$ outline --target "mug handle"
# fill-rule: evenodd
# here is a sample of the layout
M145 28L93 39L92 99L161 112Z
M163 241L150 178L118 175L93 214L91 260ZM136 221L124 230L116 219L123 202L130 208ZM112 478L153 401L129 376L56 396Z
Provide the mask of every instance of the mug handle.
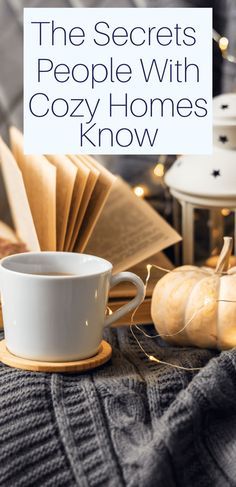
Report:
M137 290L136 296L130 301L132 302L127 303L117 310L112 314L106 317L104 326L110 326L114 322L121 318L124 315L131 311L136 309L141 303L145 297L145 287L143 282L140 277L133 273L129 272L121 272L111 277L110 285L110 289L119 283L124 281L128 281L134 284Z

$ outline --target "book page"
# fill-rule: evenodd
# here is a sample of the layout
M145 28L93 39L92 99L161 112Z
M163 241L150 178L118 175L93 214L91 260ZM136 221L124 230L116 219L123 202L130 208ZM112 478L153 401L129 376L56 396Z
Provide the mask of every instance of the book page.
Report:
M2 171L9 203L14 224L18 237L24 242L29 250L34 251L39 251L40 249L39 243L36 232L26 192L22 175L20 170L11 152L0 137L0 151Z
M71 204L72 200L72 196L77 173L77 169L73 163L70 159L63 155L46 155L46 157L52 165L56 167L57 171L56 186L56 234L57 250L61 252L64 248L65 239Z
M113 263L115 273L129 268L169 246L181 240L179 234L145 201L137 197L125 182L118 178L114 185L109 197L90 240L86 248L86 253L97 255L102 257Z
M92 168L99 171L99 175L88 205L84 217L80 230L79 234L73 249L76 252L83 252L88 241L105 204L111 190L113 184L116 178L113 174L100 164L96 160L90 156L80 156L80 158L90 169Z
M146 298L151 296L154 288L158 280L166 274L165 270L158 269L154 266L158 266L164 269L173 270L174 267L172 263L168 258L163 252L158 252L160 253L154 255L130 268L128 270L138 275L142 279L145 284L147 276L147 265L154 265L151 269L150 275L147 286L146 293ZM110 290L109 296L111 299L124 298L130 298L135 296L136 292L135 286L128 282L122 282Z
M67 227L65 240L64 247L64 251L68 251L70 247L70 244L77 219L81 205L86 186L88 182L90 171L85 165L79 164L77 158L74 156L67 156L76 169L77 172L71 201L71 205Z
M24 155L23 146L23 135L15 128L11 127L10 131L10 135L12 150L22 174L27 195L37 235L41 250L56 250L56 169L44 156L34 155Z
M88 177L86 184L85 190L84 190L76 220L71 238L68 249L69 251L73 251L74 246L78 236L87 208L93 192L94 188L99 176L99 171L88 165L84 163L80 157L72 155L69 155L70 160L79 167L83 167L87 168L89 172Z

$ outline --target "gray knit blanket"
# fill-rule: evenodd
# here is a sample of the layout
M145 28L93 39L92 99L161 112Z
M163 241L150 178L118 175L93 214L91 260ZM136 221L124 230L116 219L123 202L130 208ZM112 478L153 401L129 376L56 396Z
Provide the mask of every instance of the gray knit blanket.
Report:
M132 487L216 487L236 486L236 351L230 351L219 354L211 351L187 348L183 349L167 347L163 342L139 336L147 352L169 362L190 367L203 367L199 372L189 372L149 361L138 347L129 330L130 329L108 330L105 337L113 347L112 359L106 364L92 372L80 374L50 374L26 372L0 365L0 486L7 487L50 487L88 486L113 487L127 486Z

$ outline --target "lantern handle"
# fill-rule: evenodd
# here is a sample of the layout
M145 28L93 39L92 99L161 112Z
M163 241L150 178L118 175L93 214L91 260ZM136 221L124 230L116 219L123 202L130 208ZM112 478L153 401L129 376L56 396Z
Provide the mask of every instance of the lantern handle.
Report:
M215 271L215 273L220 274L228 271L230 263L230 258L232 251L233 245L233 241L232 237L224 237L224 244L218 259Z

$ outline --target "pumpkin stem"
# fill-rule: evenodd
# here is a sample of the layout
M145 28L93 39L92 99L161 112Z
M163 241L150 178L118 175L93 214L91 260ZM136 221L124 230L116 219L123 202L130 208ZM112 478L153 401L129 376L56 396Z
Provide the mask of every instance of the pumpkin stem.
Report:
M230 257L232 252L233 245L233 241L232 237L224 237L224 244L218 259L215 271L216 274L220 273L227 272L229 268L230 261Z

